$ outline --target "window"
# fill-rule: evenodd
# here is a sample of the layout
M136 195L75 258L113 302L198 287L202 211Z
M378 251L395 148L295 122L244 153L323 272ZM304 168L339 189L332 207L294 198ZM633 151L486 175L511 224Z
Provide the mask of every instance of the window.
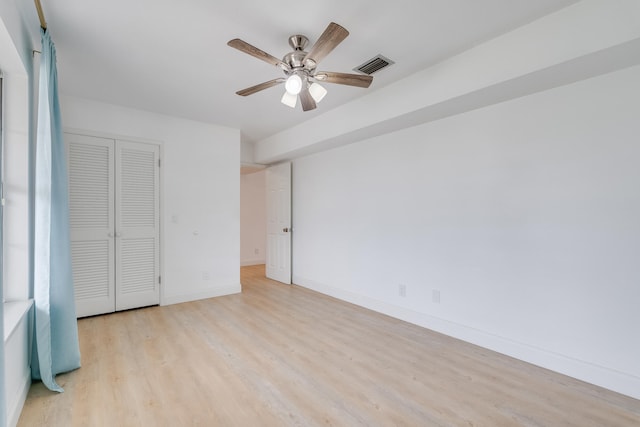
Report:
M31 305L29 298L29 246L28 159L29 142L28 137L28 86L29 80L27 75L3 69L0 79L0 202L0 266L0 276L2 284L2 298L5 341L13 332Z
M8 71L3 67L1 102L2 108L1 115L0 140L2 145L0 149L0 173L2 184L2 192L1 197L4 201L1 214L2 279L3 301L25 301L29 299L30 259L29 226L30 222L29 203L29 81L28 75Z

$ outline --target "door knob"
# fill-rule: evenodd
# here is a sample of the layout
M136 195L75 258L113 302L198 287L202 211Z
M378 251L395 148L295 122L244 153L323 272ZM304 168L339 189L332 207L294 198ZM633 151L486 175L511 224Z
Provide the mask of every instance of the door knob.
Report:
M113 236L114 238L114 233L112 232L108 232L108 237L112 238Z
M287 233L288 231L289 233L289 228L285 227L284 229L283 227L283 232Z

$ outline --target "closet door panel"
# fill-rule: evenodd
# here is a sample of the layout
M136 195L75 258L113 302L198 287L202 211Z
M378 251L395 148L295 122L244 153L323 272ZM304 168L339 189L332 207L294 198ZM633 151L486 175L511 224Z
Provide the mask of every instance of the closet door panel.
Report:
M123 310L131 308L159 304L159 149L158 145L124 141L116 141L116 259L116 310Z
M114 140L101 138L65 133L68 150L71 254L77 317L113 312L115 307L115 275L114 232L115 217L114 212Z

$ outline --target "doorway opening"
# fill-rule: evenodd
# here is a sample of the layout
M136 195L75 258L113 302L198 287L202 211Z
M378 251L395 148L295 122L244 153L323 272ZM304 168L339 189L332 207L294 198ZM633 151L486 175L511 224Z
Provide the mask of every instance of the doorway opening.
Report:
M266 277L287 284L291 284L291 248L292 244L291 201L291 163L285 162L273 166L248 173L241 174L241 266L245 266L265 264Z
M240 263L241 267L263 265L266 263L266 227L267 222L266 193L266 168L258 166L242 166L240 180Z

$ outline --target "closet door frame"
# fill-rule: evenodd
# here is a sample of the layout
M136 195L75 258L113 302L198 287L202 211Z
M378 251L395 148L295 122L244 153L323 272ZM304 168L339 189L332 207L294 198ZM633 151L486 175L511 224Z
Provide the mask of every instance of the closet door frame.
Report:
M149 144L157 146L159 151L158 161L160 166L158 172L158 178L159 182L158 189L158 241L159 285L159 305L164 305L165 295L164 288L164 242L163 238L165 229L164 226L164 176L163 171L164 145L162 141L101 132L91 130L75 128L64 128L64 137L67 134L91 137L108 139L116 141L127 141L137 143ZM78 317L87 316L91 314L82 314L78 313Z

